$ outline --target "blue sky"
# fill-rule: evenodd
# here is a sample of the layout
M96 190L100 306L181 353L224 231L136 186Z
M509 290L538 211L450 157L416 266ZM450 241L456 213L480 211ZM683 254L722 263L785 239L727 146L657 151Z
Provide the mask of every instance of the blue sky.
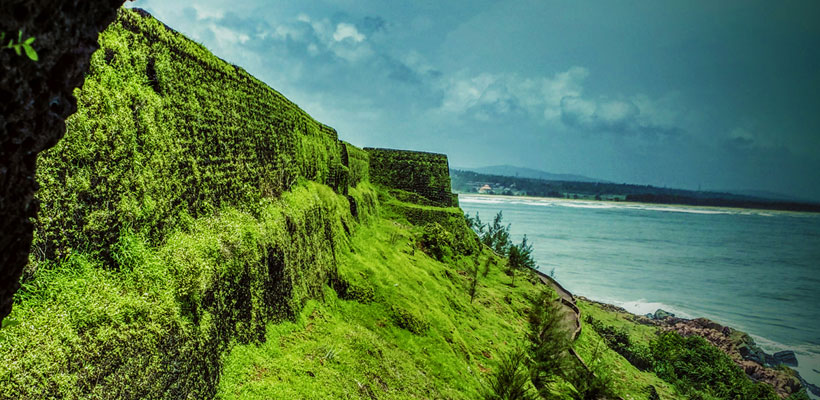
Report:
M474 167L508 163L552 172L580 174L612 181L696 189L753 189L774 191L820 200L820 24L816 23L820 2L708 1L549 1L545 0L395 1L226 1L170 2L166 0L137 0L129 5L144 8L165 23L210 48L216 55L241 66L291 99L316 118L338 129L341 138L358 145L421 150L448 153L451 166Z

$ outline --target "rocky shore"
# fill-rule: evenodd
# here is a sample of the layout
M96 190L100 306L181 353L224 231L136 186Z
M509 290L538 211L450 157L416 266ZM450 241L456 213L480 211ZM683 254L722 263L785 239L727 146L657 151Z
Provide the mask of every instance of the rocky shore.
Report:
M727 354L751 379L771 384L780 397L785 398L805 387L810 392L816 396L820 396L820 387L807 382L800 376L798 372L790 368L798 365L797 359L793 351L783 351L770 354L761 349L747 333L720 324L705 318L686 319L677 317L673 314L659 309L655 313L643 315L635 315L620 307L585 299L598 305L607 310L626 314L631 321L641 324L656 326L663 330L674 331L684 336L700 336Z

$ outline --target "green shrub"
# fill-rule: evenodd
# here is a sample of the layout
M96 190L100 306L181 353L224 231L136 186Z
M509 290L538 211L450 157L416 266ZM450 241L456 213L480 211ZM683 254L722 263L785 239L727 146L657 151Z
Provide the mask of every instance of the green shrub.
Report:
M422 233L418 243L422 246L423 251L435 259L440 261L453 256L452 247L453 238L451 233L446 230L440 225L437 223L428 223L422 227Z
M526 352L521 349L517 349L502 357L494 374L490 377L488 386L485 391L484 400L534 400L538 397L533 393L529 380L529 375L526 364L527 358Z
M766 384L753 382L744 373L725 353L702 338L697 336L684 337L675 332L665 332L651 342L650 349L653 360L653 370L661 378L673 384L690 397L707 395L721 399L769 399L774 400L778 398L771 386Z
M608 347L625 358L628 361L637 368L644 371L651 369L652 365L652 356L647 347L632 342L626 330L607 325L597 320L590 315L585 316L585 322L603 338Z

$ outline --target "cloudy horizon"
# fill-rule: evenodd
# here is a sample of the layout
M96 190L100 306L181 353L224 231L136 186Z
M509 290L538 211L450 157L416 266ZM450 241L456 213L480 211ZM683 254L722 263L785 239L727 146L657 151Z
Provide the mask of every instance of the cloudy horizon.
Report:
M128 5L143 8L165 23L207 47L218 56L240 66L298 104L318 120L336 128L341 138L357 145L448 153L451 166L472 167L507 164L558 173L579 174L609 181L706 190L766 190L820 201L820 28L814 21L820 2L792 2L776 5L760 1L704 2L592 2L514 1L428 2L320 1L234 2L207 0L188 5L156 0L138 0Z

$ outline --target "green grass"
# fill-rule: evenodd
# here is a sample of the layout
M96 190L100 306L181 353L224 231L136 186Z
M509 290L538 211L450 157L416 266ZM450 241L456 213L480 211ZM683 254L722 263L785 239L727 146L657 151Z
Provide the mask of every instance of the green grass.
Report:
M656 337L658 330L653 326L638 324L630 320L632 314L603 309L599 305L579 299L577 305L581 311L583 316L591 316L607 325L628 330L631 340L636 343L648 346L650 341Z
M208 398L214 394L221 371L221 356L235 343L249 343L264 339L268 322L283 321L297 314L307 300L323 297L324 285L336 280L336 255L349 249L349 236L360 227L351 214L347 198L322 185L305 181L277 200L262 201L257 215L227 207L212 216L193 220L188 226L169 235L161 246L154 246L143 236L125 230L110 251L118 269L93 253L74 252L64 259L45 262L17 294L14 308L0 332L0 399L59 398ZM365 211L375 211L375 192L366 184L350 190L353 198L363 204L359 220L374 218Z
M646 386L653 385L662 399L687 399L688 397L681 395L674 386L664 381L651 372L640 371L619 354L608 348L603 339L592 329L584 323L581 333L575 343L574 347L583 360L597 373L609 378L611 386L615 393L627 400L636 399L647 399ZM623 315L601 309L590 303L579 300L578 305L583 315L589 314L602 321L628 330L630 338L640 342L654 336L654 328L635 324L625 320Z
M224 398L411 398L478 398L488 373L492 371L500 357L523 341L527 325L526 312L529 305L525 297L536 293L539 287L535 280L520 279L515 287L509 286L510 278L502 272L500 260L486 252L478 257L483 264L489 256L494 264L486 278L480 278L476 298L471 305L468 289L467 269L475 258L462 258L440 263L416 248L414 238L419 228L379 218L353 235L350 252L340 256L339 276L352 286L371 288L372 300L344 300L329 291L324 303L313 303L303 311L295 322L268 326L266 343L236 346L227 359L218 395ZM430 328L416 333L402 327L395 315L398 308L426 321ZM334 354L329 361L326 354Z

